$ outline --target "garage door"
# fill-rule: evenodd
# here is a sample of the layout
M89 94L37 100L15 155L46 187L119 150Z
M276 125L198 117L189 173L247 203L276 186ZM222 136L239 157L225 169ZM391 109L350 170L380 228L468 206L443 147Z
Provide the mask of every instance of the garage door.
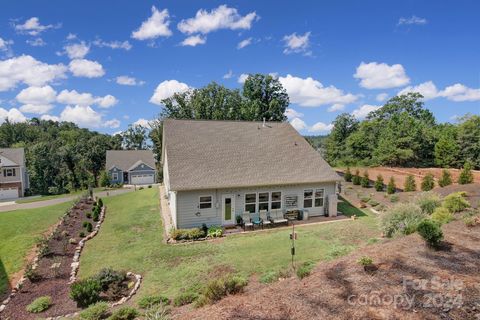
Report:
M147 174L143 175L133 175L131 178L131 183L137 185L149 184L153 184L154 182L154 175L152 174Z
M11 199L19 198L18 197L18 189L16 188L0 188L0 200Z

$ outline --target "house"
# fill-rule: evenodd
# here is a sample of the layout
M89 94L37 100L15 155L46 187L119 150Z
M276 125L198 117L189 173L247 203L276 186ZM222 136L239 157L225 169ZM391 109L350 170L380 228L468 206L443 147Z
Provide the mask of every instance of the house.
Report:
M13 199L24 196L26 191L29 187L29 179L25 162L25 153L23 148L0 148L0 200Z
M336 186L340 178L326 162L288 122L266 122L183 120L165 119L163 125L162 161L165 190L172 217L173 225L177 228L188 228L200 226L204 223L208 225L230 225L235 224L236 215L240 215L247 211L251 213L263 210L280 210L284 213L296 209L305 209L309 216L336 215Z
M153 152L150 150L108 150L106 154L106 170L107 170L112 184L120 184L143 185L152 184L156 182L156 167Z

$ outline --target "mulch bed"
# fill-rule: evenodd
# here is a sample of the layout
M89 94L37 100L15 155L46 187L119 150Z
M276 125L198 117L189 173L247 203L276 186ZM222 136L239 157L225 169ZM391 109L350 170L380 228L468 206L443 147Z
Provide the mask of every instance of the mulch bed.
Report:
M66 217L63 223L59 225L55 234L48 242L48 246L50 253L38 261L38 265L35 271L41 277L40 280L33 282L27 279L24 283L19 292L14 296L5 309L0 315L0 319L36 319L46 317L69 314L79 310L74 301L69 298L70 287L69 282L70 274L72 269L71 265L76 247L81 238L79 235L82 230L86 236L88 233L82 225L84 221L88 221L94 224L92 219L87 218L86 213L92 213L93 201L88 199L83 199L70 210L70 215ZM52 296L53 304L49 309L42 313L36 314L31 314L26 311L26 306L40 296ZM70 243L68 239L75 239L75 243ZM57 268L52 268L53 265L57 265Z

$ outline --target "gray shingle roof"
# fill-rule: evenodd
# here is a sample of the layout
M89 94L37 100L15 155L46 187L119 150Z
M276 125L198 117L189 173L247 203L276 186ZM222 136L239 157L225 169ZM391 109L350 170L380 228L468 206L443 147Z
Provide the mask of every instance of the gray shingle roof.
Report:
M25 157L24 148L0 148L0 155L1 155L14 162L19 165L25 165Z
M115 166L123 171L127 171L135 164L139 161L141 161L147 165L155 169L155 162L153 152L150 150L107 150L106 157L106 169L108 170Z
M167 157L170 185L171 190L187 190L236 187L280 185L318 182L339 181L339 177L327 163L289 123L267 122L264 128L260 122L225 121L179 120L165 119L164 124L164 138Z

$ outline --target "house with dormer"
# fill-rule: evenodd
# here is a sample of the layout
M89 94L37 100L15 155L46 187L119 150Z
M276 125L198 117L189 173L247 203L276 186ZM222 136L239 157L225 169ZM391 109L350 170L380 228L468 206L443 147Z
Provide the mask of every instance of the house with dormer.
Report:
M147 185L156 183L156 169L154 155L151 150L108 150L106 154L106 169L109 175L110 181L113 184Z
M29 179L26 167L24 148L0 148L0 200L14 199L25 196L25 191L29 188Z

